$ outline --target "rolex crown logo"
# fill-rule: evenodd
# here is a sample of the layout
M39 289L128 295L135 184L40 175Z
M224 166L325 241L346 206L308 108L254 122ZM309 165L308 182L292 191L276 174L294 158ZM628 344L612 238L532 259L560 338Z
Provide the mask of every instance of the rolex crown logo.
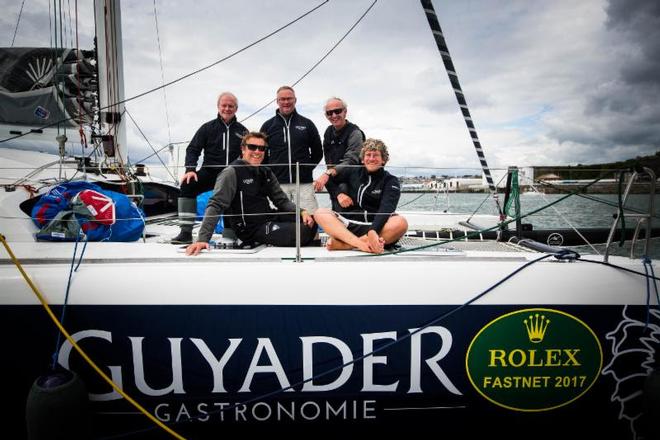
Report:
M524 320L524 324L526 328L529 340L533 343L540 343L544 337L550 321L549 319L546 319L544 315L540 315L538 314L528 316L530 317Z

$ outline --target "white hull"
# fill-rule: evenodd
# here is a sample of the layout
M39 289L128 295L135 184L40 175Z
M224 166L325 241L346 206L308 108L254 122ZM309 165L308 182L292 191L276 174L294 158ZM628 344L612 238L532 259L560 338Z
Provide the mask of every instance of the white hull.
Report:
M519 428L507 431L510 438L524 438L539 423L590 421L603 425L580 433L617 433L618 438L634 438L635 424L628 421L615 375L623 368L643 382L650 368L629 362L614 372L608 365L619 361L620 328L641 330L647 308L647 282L642 261L618 257L609 259L617 268L591 263L602 259L590 255L575 261L562 261L542 255L510 244L473 240L414 250L411 245L429 246L429 242L408 239L407 252L375 257L352 251L329 251L321 247L302 247L298 263L295 249L267 247L250 250L216 249L191 258L166 241L178 232L177 224L147 224L145 240L129 243L87 243L80 267L70 276L75 243L35 242L36 227L18 205L30 195L19 186L13 191L0 193L0 230L18 261L58 317L66 298L65 327L107 374L158 419L191 438L211 438L227 432L280 432L292 436L319 432L391 432L409 423L430 428L441 422L448 434L474 436L480 430L470 420L501 421ZM16 365L3 364L2 376L15 378L8 390L10 402L22 402L32 381L47 368L56 333L36 295L4 250L0 256L0 319L14 335L7 346L8 354L31 348ZM552 353L570 353L592 369L583 371L574 365L535 369L536 358L520 369L540 384L536 394L514 389L504 396L478 387L493 378L479 378L473 354L480 337L510 319L518 320L513 335L496 333L502 347L517 337L530 347L513 353L549 352L546 362L553 363ZM102 382L63 338L59 344L58 365L80 372L89 390L96 437L147 429L138 438L158 438L164 434ZM535 314L550 315L553 336L568 324L588 336L578 344L569 336L530 346L521 320ZM441 221L453 228L466 217L446 213L436 218L407 212L411 224L422 229ZM10 154L2 152L8 181L25 175L20 162L25 152ZM15 430L23 430L24 404L13 404L9 416ZM651 343L658 344L660 313L650 311ZM655 352L636 338L631 345L651 359ZM567 390L553 388L554 381L584 381ZM362 360L379 344L388 342L393 346ZM36 180L60 171L56 166L30 178ZM474 222L488 228L491 217L473 218ZM330 379L303 380L330 370ZM519 377L504 367L501 379ZM73 168L61 171L67 178L77 173ZM53 157L41 156L38 163L51 163ZM547 435L558 436L560 430L551 428ZM84 245L78 244L76 262ZM222 371L215 363L224 358Z

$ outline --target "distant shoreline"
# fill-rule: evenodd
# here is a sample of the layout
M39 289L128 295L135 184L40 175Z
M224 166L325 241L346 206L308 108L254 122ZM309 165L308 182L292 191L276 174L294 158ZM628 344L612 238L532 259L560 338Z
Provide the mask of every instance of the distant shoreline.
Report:
M540 192L546 194L563 194L576 191L582 189L580 193L597 194L619 194L619 187L618 183L601 183L597 182L587 187L588 183L570 183L552 184L552 186L538 184L534 186L534 190L530 185L520 185L519 187L521 192ZM465 189L451 190L447 191L434 189L401 189L402 193L478 193L487 193L491 191L486 187L470 187ZM646 183L635 183L631 188L630 194L648 194L650 191L650 184ZM498 193L504 193L504 188L498 188ZM656 191L660 191L659 187Z

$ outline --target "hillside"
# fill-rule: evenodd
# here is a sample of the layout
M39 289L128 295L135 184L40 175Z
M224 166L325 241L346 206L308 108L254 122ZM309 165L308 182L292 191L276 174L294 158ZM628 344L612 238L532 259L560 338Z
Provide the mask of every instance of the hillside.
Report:
M564 166L545 166L535 167L535 174L536 178L548 174L555 174L564 180L583 179L594 179L602 176L606 173L605 178L614 178L613 170L629 169L639 165L650 168L654 171L657 177L660 177L660 150L653 155L647 156L640 156L624 161L588 165Z

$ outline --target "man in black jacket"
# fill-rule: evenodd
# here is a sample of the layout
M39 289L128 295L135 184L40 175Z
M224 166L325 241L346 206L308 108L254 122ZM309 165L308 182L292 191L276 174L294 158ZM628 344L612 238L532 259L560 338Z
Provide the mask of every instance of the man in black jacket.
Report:
M296 103L295 91L290 86L282 86L277 91L277 102L278 108L275 116L264 123L260 130L268 136L269 149L264 163L269 165L280 183L282 189L292 201L296 202L296 163L300 164L300 206L312 213L318 206L314 193L312 172L323 156L323 151L320 137L317 129L311 120L298 114L295 107Z
M228 221L240 239L245 242L253 242L290 247L295 246L296 241L295 204L291 202L281 189L277 179L269 168L261 165L267 150L266 136L262 133L251 132L244 136L241 146L241 159L237 159L218 176L214 192L209 200L197 240L186 249L186 255L196 255L203 249L208 249L210 240L220 215L226 212ZM313 240L317 229L313 219L306 210L301 209L301 245L307 245ZM271 211L269 200L274 204L278 211Z
M186 171L181 180L181 193L178 202L180 233L170 241L174 244L187 244L192 243L192 232L197 212L196 197L200 194L213 189L218 175L229 164L239 157L241 139L248 131L243 125L238 122L235 115L238 108L238 100L231 92L222 92L218 98L217 106L218 113L216 118L202 125L197 131L186 150L185 165ZM204 157L201 168L197 170L198 160L203 151Z
M408 225L405 218L395 213L400 196L400 185L398 179L383 169L389 158L386 145L378 139L367 139L363 144L360 155L364 167L343 168L333 179L338 185L338 194L337 199L342 208L341 214L335 214L330 208L318 208L314 214L315 220L330 237L326 245L329 250L342 250L355 249L372 253L382 253L385 246L395 243L406 233Z
M347 113L347 105L345 101L335 96L327 100L324 109L325 115L331 125L327 127L323 137L323 148L325 161L327 169L314 183L315 191L321 191L324 187L328 190L334 211L340 211L340 206L336 203L337 189L331 177L336 175L341 169L347 166L356 166L360 164L360 152L365 136L360 128L346 119Z

